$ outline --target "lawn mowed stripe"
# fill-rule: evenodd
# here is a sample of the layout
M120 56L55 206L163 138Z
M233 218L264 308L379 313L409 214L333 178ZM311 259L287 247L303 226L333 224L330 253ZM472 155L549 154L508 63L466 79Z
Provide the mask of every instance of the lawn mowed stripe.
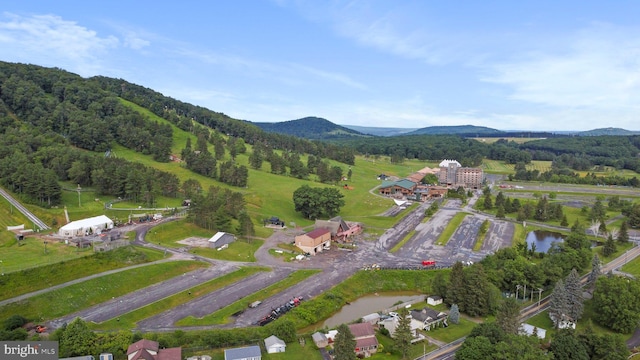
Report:
M463 212L458 212L449 222L443 232L441 233L436 242L436 246L437 245L445 246L451 237L467 215L471 214Z
M239 281L255 273L262 271L269 271L269 268L261 267L242 267L242 268L194 287L188 290L191 294L184 291L180 292L127 313L121 315L117 318L97 324L88 324L94 330L110 331L125 328L131 329L135 328L138 321L142 320L161 313L167 310L188 302L194 299Z
M49 320L68 315L106 301L132 292L153 284L161 282L208 265L202 262L188 261L170 261L124 271L93 279L35 296L25 300L0 307L0 319L6 319L12 315L19 314L33 320Z
M215 312L201 318L196 318L192 316L180 320L175 324L178 326L195 326L225 324L229 323L231 315L240 311L246 308L247 304L257 300L262 300L275 295L311 276L321 271L319 270L298 270L288 275L285 279L283 279L249 296L243 298Z
M81 255L84 257L53 263L49 265L27 269L19 272L6 273L2 277L0 283L0 300L4 300L21 295L44 289L70 281L112 270L139 264L143 264L162 259L162 253L154 250L132 246L128 246L109 251ZM21 255L21 251L33 252L35 246L40 253L40 241L27 242L13 251L11 261L18 261L22 256L26 257L29 255ZM64 248L74 252L75 248L60 244ZM52 244L47 247L55 252L56 247ZM3 259L3 267L5 266Z

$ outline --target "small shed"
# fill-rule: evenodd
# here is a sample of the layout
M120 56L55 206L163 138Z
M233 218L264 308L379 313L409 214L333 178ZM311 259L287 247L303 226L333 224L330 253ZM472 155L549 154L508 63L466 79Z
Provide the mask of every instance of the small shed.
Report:
M443 303L443 300L441 296L436 295L432 295L428 297L427 298L427 303L432 306L435 306Z
M316 332L312 334L312 338L315 344L318 348L324 348L328 346L329 342L327 338L323 333L319 332Z
M219 248L224 245L227 245L236 240L235 235L223 232L217 232L215 235L208 240L209 244L210 247L215 248Z
M286 344L285 342L274 335L272 335L264 340L265 346L267 353L281 353L285 352L286 348Z
M379 322L380 318L380 314L376 313L372 313L362 317L362 322L370 323L371 325L375 325Z

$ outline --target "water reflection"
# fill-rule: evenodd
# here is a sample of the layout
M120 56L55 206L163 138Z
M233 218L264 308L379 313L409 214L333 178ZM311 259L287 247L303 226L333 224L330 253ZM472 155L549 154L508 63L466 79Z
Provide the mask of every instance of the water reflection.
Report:
M563 242L564 240L561 233L546 231L539 230L535 230L528 233L526 239L528 249L532 249L535 243L535 251L539 253L546 253L554 242Z

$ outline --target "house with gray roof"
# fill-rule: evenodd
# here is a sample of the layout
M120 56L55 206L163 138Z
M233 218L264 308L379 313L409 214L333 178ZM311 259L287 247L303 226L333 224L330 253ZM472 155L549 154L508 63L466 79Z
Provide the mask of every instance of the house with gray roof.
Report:
M262 358L261 352L259 346L250 346L246 347L227 349L224 352L225 360L261 360Z
M411 323L411 327L417 327L422 329L428 331L437 326L441 324L448 326L447 321L446 323L447 314L443 312L434 310L433 308L426 307L421 310L411 310L410 314L412 318Z

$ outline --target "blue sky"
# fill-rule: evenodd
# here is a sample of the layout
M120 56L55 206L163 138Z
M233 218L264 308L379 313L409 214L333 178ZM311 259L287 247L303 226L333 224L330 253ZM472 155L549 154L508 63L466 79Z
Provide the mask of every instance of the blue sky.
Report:
M640 21L640 1L619 1L333 1L245 0L233 1L85 1L5 0L0 11L0 60L57 67L85 76L102 75L121 78L153 89L180 100L200 105L239 119L268 122L292 120L307 116L323 117L335 123L366 126L419 128L429 126L470 124L508 130L586 130L604 127L618 127L640 131Z

